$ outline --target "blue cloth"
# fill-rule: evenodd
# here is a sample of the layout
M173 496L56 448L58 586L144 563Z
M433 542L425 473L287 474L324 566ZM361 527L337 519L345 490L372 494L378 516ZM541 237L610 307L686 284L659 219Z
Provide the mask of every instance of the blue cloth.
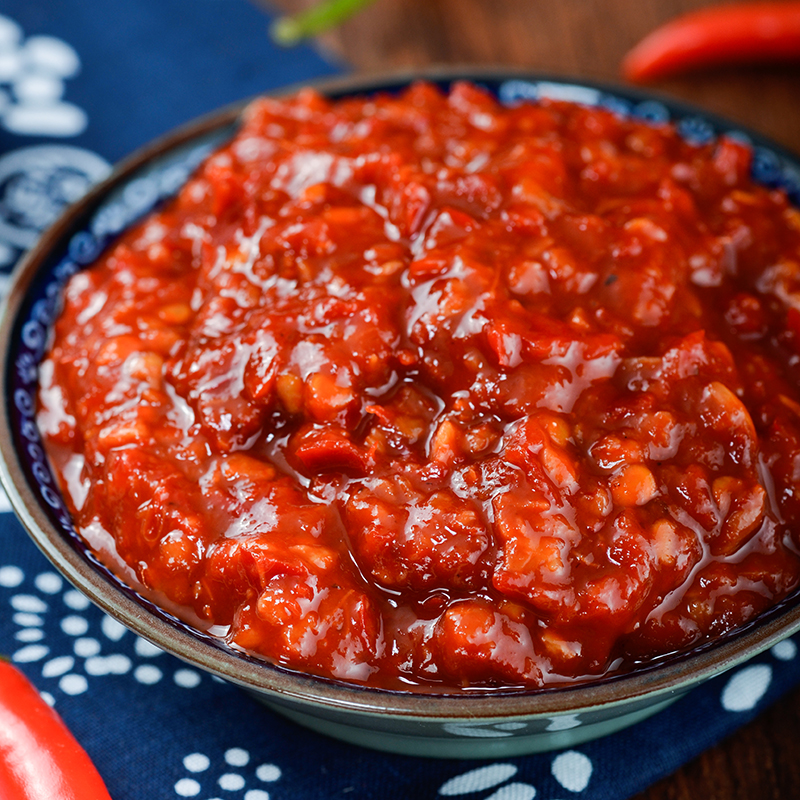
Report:
M96 763L115 800L169 800L181 798L248 800L310 800L340 798L394 800L462 797L472 800L556 800L563 797L622 800L645 788L747 721L800 680L797 644L790 639L734 672L710 682L659 715L617 735L564 752L484 762L427 760L381 754L329 740L278 717L238 690L176 660L114 623L62 580L34 547L12 513L0 513L0 639L5 650L53 704ZM219 106L274 87L334 72L339 68L308 48L279 52L267 39L268 16L243 0L4 0L0 20L0 262L8 268L69 199L107 172L110 163L172 127Z

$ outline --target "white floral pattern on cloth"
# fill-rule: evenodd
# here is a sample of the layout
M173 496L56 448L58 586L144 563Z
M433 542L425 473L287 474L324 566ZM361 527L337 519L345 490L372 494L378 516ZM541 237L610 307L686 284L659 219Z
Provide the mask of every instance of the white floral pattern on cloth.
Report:
M720 702L723 709L729 712L740 712L753 710L762 699L770 687L773 679L773 669L770 664L762 663L748 664L734 672L727 680L720 695ZM791 639L786 639L774 645L770 650L770 654L779 661L786 662L794 660L797 656L798 650L797 644Z
M484 800L533 800L537 795L537 790L531 783L511 780L517 776L519 769L514 763L496 763L490 765L473 769L447 780L440 788L438 794L443 797L456 797L492 791ZM587 755L575 750L568 750L551 757L550 768L551 774L559 786L574 794L583 792L588 788L593 770L593 764Z
M70 45L61 39L50 36L36 35L26 38L22 29L13 19L0 15L0 125L8 131L17 135L61 137L72 137L82 133L89 122L84 109L64 100L65 81L79 74L81 64L78 55Z
M161 649L133 634L109 616L85 612L90 609L90 602L83 594L72 588L56 573L47 571L41 572L30 578L18 566L0 565L0 589L9 590L4 593L16 630L14 637L17 644L11 653L12 661L18 664L41 664L41 679L39 683L48 702L55 703L59 695L77 695L88 691L91 681L108 676L130 675L137 683L145 686L157 684L166 679L181 689L192 689L209 678L171 658L158 658L165 655ZM45 633L46 618L56 616L59 630L71 640L68 652L55 655Z
M0 265L10 265L15 262L20 252L28 249L36 243L42 231L50 225L68 205L79 199L95 183L105 178L111 168L105 160L84 149L60 144L56 145L38 145L14 150L0 157ZM0 290L5 294L5 286L1 285Z
M26 36L21 26L11 18L0 14L0 127L12 134L23 137L43 137L60 140L81 135L88 126L88 116L82 108L64 99L66 81L78 75L81 65L78 54L71 45L57 37L42 35ZM44 144L14 150L0 157L0 266L11 267L22 252L33 246L42 231L57 218L61 211L84 194L91 185L103 179L110 172L110 165L99 156L85 149L57 144ZM0 297L5 293L8 276L4 273L0 278Z
M282 773L277 765L270 763L262 763L254 768L250 752L240 747L231 747L224 752L222 762L214 761L203 752L193 752L183 757L183 766L190 775L179 779L174 786L175 795L179 798L198 798L198 800L219 800L218 796L212 794L220 790L225 791L225 797L237 800L269 800L269 793L265 787L273 784L280 779Z

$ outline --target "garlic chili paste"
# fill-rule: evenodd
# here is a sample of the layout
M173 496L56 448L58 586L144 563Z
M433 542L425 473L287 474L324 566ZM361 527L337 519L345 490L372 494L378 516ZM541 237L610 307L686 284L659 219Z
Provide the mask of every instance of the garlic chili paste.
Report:
M49 353L42 363L39 424L78 528L89 542L113 541L113 564L239 648L291 669L381 688L440 692L545 687L627 670L731 632L794 591L800 581L800 391L800 215L782 192L755 185L749 177L752 152L732 139L695 147L674 130L555 100L506 107L472 84L456 83L447 94L422 82L394 95L331 101L309 90L287 99L259 99L248 108L236 138L206 161L173 201L127 232L96 263L69 281Z

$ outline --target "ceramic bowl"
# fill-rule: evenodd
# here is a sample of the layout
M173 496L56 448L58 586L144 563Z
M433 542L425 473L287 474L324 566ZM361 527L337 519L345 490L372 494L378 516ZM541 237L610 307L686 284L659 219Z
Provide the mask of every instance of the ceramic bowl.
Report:
M534 692L467 696L424 695L360 688L291 672L237 652L209 636L198 633L126 586L95 559L75 532L44 453L34 419L37 373L65 279L91 262L116 235L177 190L204 156L234 133L244 103L199 120L135 154L78 203L69 209L43 236L16 270L0 322L0 445L3 481L14 509L38 546L67 579L112 617L169 653L238 685L275 710L304 725L355 744L406 754L443 757L497 757L567 747L613 732L652 715L701 682L731 668L800 629L800 604L794 595L734 635L627 675L610 677L587 685ZM691 108L629 90L510 72L471 70L336 81L319 84L320 91L333 97L401 88L413 78L424 77L446 87L455 79L468 78L485 86L505 102L546 96L613 108L616 112L658 122L672 121L687 140L706 142L723 133L748 138L754 149L754 178L761 183L786 188L795 203L800 203L800 162L779 148L727 122Z

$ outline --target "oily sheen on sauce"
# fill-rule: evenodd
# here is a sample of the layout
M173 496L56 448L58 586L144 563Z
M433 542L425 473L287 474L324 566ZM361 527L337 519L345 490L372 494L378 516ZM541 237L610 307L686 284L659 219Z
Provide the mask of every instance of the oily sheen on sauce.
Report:
M92 542L110 535L116 555L109 563L224 635L229 643L291 669L382 688L450 691L539 688L619 672L732 631L798 588L800 498L800 214L781 193L751 183L749 149L730 139L695 147L670 128L554 100L506 107L473 85L459 82L447 93L421 82L394 96L329 100L311 91L252 103L234 140L207 160L174 200L126 233L93 265L69 280L49 353L40 367L39 425L78 529Z

